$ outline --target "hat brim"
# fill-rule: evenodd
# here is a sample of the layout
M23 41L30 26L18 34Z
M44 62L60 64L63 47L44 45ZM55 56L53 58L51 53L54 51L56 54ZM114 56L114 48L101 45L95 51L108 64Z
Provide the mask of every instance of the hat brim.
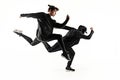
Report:
M48 5L50 9L56 9L58 11L60 10L56 7L52 5Z

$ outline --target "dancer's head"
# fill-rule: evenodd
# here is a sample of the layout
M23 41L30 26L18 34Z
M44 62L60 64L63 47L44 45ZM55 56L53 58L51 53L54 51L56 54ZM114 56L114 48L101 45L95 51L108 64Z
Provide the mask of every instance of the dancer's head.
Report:
M86 32L87 30L87 28L85 26L81 25L78 27L78 30L82 32L83 34L88 32Z
M50 15L51 16L55 16L57 11L60 10L58 8L52 5L47 5L49 6L48 11Z

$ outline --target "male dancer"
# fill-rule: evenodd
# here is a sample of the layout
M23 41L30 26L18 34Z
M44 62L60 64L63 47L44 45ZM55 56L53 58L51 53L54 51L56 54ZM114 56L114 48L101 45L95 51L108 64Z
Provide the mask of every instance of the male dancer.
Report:
M58 40L58 42L60 45L63 52L62 56L66 58L68 60L70 60L69 53L68 55L69 51L67 51L64 45L63 38L62 40L62 35L58 34L53 34L53 28L60 28L69 29L67 30L72 29L72 28L65 26L67 23L69 19L69 16L67 15L66 19L62 24L58 23L50 17L53 16L55 16L57 11L59 10L58 8L52 5L47 5L49 6L48 10L48 14L43 12L35 13L25 14L21 14L20 17L29 17L36 18L38 22L38 28L36 34L36 38L33 40L29 37L25 35L21 32L18 30L13 31L20 36L21 36L26 40L33 46L34 46L41 42L47 42L53 40Z
M81 25L77 28L79 29L72 29L63 37L63 41L67 50L68 52L69 50L69 55L71 60L69 61L68 62L66 68L66 70L73 71L75 71L75 69L71 68L71 66L75 53L73 49L72 48L73 46L78 44L81 38L82 39L90 39L92 36L94 32L92 27L90 28L91 30L90 34L88 36L83 34L87 31L87 28L85 26ZM55 52L61 50L61 48L58 42L56 43L54 43L56 44L51 47L47 42L43 42L44 45L48 51L49 52Z

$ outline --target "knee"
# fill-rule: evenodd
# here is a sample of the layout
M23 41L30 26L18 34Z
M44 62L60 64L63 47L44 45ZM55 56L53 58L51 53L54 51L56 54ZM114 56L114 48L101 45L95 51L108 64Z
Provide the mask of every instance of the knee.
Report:
M46 50L50 53L52 53L54 52L50 50Z
M31 44L31 46L36 46L32 44Z
M73 53L73 56L75 56L75 53Z
M50 48L47 48L47 50L50 54L51 53L54 51Z
M35 44L33 43L31 43L31 46L35 46Z
M69 54L73 57L75 56L75 53L73 53Z
M51 49L46 50L51 53L52 53Z

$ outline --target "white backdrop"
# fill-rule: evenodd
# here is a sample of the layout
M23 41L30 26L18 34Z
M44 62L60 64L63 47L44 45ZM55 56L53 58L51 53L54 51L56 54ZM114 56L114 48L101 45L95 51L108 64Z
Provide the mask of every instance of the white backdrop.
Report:
M119 30L120 24L119 25L120 17L120 9L119 0L63 0L12 0L1 0L0 3L0 58L0 80L120 80L120 49L119 51L120 43L120 38L119 34L120 34ZM76 53L75 58L73 62L72 67L76 69L76 71L74 72L66 72L64 68L65 68L66 64L66 60L60 56L61 52L61 51L49 54L45 48L44 47L42 43L35 46L31 46L22 38L13 33L14 28L15 29L19 29L24 31L22 32L28 35L34 39L35 37L37 26L37 22L35 19L29 18L19 18L19 15L22 13L47 12L48 7L47 4L51 4L56 6L60 9L57 14L54 18L58 22L62 23L65 19L66 15L69 14L70 18L70 20L67 25L77 28L80 24L87 26L88 30L88 34L90 31L89 27L93 27L95 32L91 40L84 40L82 39L79 44L73 47ZM58 33L63 35L64 36L67 31L55 29L53 33ZM54 44L55 41L51 41L51 45Z

